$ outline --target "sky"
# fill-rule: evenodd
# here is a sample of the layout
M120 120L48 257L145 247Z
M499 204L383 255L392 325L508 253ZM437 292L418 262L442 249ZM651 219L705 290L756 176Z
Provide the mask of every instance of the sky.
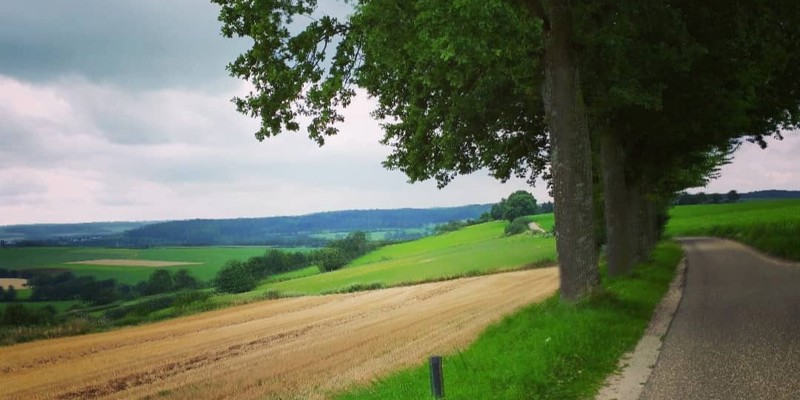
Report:
M230 99L248 92L248 83L229 77L224 67L249 45L245 39L224 39L219 32L218 7L203 0L75 0L38 0L4 3L0 8L0 225L39 223L250 217L294 215L333 210L449 206L495 202L517 190L530 190L539 201L550 201L545 183L530 187L523 179L500 183L483 171L460 177L440 191L433 182L410 183L400 171L387 171L380 165L391 149L378 144L382 130L369 115L376 102L361 93L345 111L339 134L320 148L302 133L286 133L260 143L253 137L259 121L237 113ZM743 145L732 164L723 168L722 176L702 191L719 192L770 189L800 189L800 134L793 133L764 151L752 144ZM344 13L346 5L323 1L326 12Z

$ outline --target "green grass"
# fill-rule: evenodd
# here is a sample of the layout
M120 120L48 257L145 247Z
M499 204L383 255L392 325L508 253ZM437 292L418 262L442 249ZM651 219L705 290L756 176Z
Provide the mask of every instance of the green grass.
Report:
M237 246L239 247L171 247L140 249L96 248L54 247L28 247L0 249L0 268L23 270L34 269L56 269L73 271L76 275L93 276L98 279L116 279L120 282L132 284L147 279L154 269L148 267L106 266L75 264L66 264L72 262L99 259L130 259L201 263L196 265L164 267L173 272L184 268L201 281L212 279L225 262L232 259L243 260L256 255L264 255L266 247ZM286 249L292 251L307 251L306 247L296 249Z
M355 260L342 270L262 285L258 289L269 289L293 293L314 294L341 291L356 285L375 285L390 286L505 270L514 269L551 262L556 258L554 238L523 235L504 237L503 232L506 222L500 221L471 226L461 230L408 242L383 247Z
M776 256L800 261L800 200L781 200L779 201L758 201L727 204L696 205L674 207L670 212L670 219L665 232L670 236L714 236L728 238L739 241Z
M541 303L524 308L489 328L467 350L444 356L445 391L448 399L576 399L591 398L597 391L607 375L613 372L621 355L634 347L649 322L653 310L667 289L681 255L680 246L671 242L662 242L655 250L653 263L638 266L632 277L604 280L604 292L576 304L563 303L555 296ZM418 367L396 373L378 381L367 387L357 387L336 397L341 400L376 399L431 399L427 364Z

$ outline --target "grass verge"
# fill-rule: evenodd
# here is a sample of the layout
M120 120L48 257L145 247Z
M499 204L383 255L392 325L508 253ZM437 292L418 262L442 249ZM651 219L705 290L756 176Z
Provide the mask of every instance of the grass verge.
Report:
M489 328L466 350L444 357L445 390L448 399L571 399L588 398L595 394L606 377L616 369L618 360L623 353L633 348L643 333L657 304L667 289L682 255L680 247L675 242L661 242L652 255L654 261L638 266L630 278L604 279L603 292L576 304L563 303L555 296L541 303L526 307ZM431 399L427 366L423 365L382 378L367 387L356 388L335 397L342 400L369 399Z

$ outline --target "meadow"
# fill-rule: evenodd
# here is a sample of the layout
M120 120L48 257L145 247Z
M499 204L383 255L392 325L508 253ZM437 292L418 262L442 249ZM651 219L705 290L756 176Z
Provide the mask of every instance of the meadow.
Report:
M134 260L197 263L193 265L181 265L162 268L175 272L184 268L193 276L204 281L212 279L227 260L245 260L250 257L265 254L266 247L249 246L233 247L165 247L140 249L67 247L25 247L0 249L0 268L20 270L40 269L59 270L68 270L80 276L93 276L98 279L115 279L122 283L133 284L146 280L155 269L151 267L108 265L72 264L77 262L104 259ZM306 251L306 248L292 248L286 250L297 251Z
M554 264L556 256L554 238L540 235L525 234L505 237L503 231L507 221L496 221L467 227L463 229L404 243L385 246L356 259L345 268L336 271L277 282L271 282L261 285L258 289L297 294L316 294L345 291L360 285L371 287L384 287L431 281Z
M800 204L800 200L777 200L775 201L756 201L722 204L695 205L674 207L670 212L670 218L666 230L667 236L717 236L742 242L774 256L800 261Z

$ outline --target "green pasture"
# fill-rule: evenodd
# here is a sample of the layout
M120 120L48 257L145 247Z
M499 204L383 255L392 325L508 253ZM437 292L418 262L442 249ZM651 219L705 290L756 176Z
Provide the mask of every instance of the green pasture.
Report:
M728 238L742 242L779 257L800 260L800 209L800 200L779 200L777 201L757 201L726 204L717 204L682 206L674 207L670 212L670 218L666 230L667 236L714 236Z
M68 264L74 262L102 259L124 259L181 262L200 263L195 265L174 266L163 268L174 272L180 269L185 269L198 279L208 280L213 278L226 261L234 259L243 260L253 256L262 255L267 251L266 247L236 246L238 247L171 247L140 249L57 247L28 247L0 249L0 268L21 270L42 269L71 270L78 275L93 276L98 279L116 279L120 282L132 284L147 279L155 269L151 267L90 265L84 264ZM306 251L305 247L296 249L285 249L292 251Z
M379 283L385 286L442 279L470 274L522 268L527 266L553 262L556 258L554 238L526 234L504 237L505 220L471 226L457 231L413 241L383 247L355 260L345 268L337 271L274 283L267 283L258 288L293 293L315 294L340 290L355 284Z

